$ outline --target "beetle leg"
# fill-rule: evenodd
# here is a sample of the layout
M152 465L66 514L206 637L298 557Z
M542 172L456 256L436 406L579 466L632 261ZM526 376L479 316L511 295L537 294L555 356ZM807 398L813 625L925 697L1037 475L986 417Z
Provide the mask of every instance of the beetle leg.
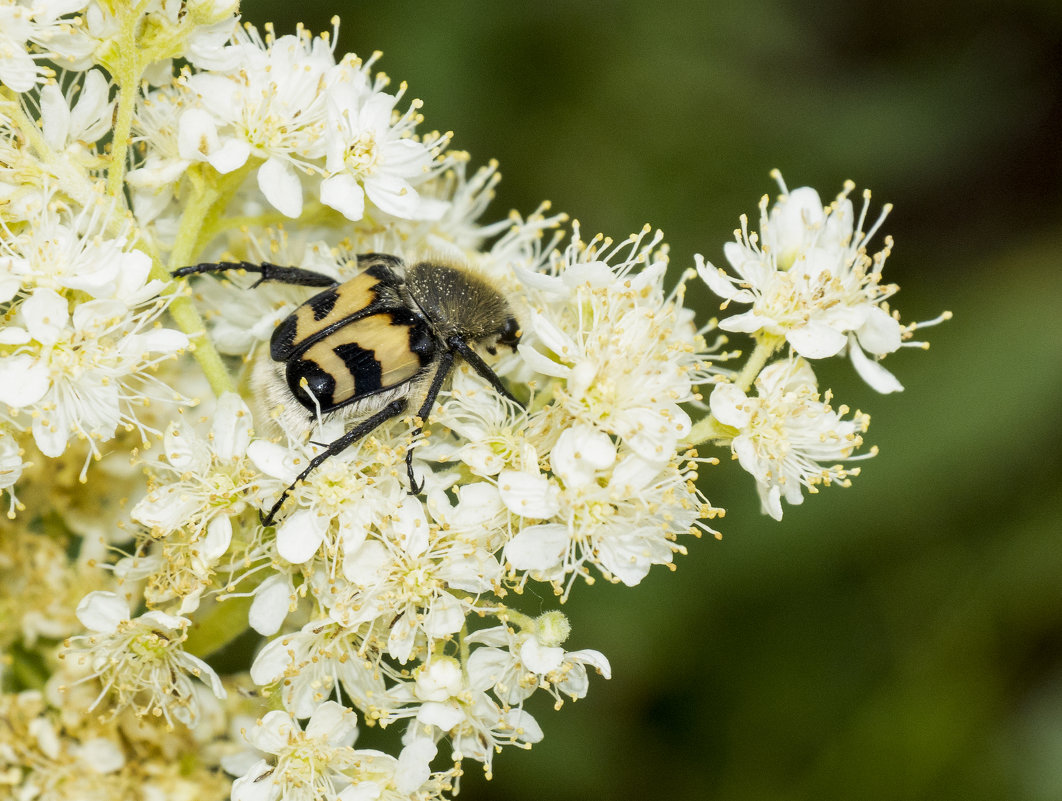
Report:
M412 434L413 438L420 434L427 419L435 403L438 394L454 362L454 354L450 350L445 350L439 356L439 366L428 389L425 399L417 413L422 425L415 428ZM424 482L417 483L413 470L412 460L414 451L410 447L406 453L407 474L410 482L409 495L419 495L424 486Z
M308 465L282 493L266 515L260 517L264 526L271 526L276 515L287 498L294 488L325 460L343 451L356 441L365 436L384 423L402 413L406 406L406 398L393 400L378 412L360 423L329 444L326 449L312 459Z
M202 263L177 269L171 274L177 278L199 273L217 273L229 271L244 271L262 275L250 288L256 287L266 281L275 281L287 284L304 286L325 287L335 286L338 282L330 276L315 271L294 267L286 267L268 263L257 264L245 261L235 262Z
M504 397L524 408L524 404L519 401L507 390L493 371L466 341L455 337L448 342L449 346L457 351L481 377L488 381L495 390Z

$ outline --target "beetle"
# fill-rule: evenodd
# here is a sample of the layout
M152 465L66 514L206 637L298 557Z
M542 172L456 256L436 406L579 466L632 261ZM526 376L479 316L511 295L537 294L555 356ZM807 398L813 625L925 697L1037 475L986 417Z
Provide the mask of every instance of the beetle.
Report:
M522 407L475 349L478 345L493 356L501 345L517 350L521 328L506 297L488 279L461 266L433 259L408 264L398 256L380 253L358 254L359 274L343 283L314 270L245 261L204 263L176 269L175 277L240 270L261 275L251 289L267 281L322 288L277 325L270 339L270 359L283 366L284 378L267 395L295 401L311 421L317 416L339 415L358 422L314 457L261 520L270 526L290 492L319 465L407 410L414 399L421 398L414 436L420 433L457 358L463 359L502 396ZM414 477L411 448L405 454L411 494L419 494L423 487Z

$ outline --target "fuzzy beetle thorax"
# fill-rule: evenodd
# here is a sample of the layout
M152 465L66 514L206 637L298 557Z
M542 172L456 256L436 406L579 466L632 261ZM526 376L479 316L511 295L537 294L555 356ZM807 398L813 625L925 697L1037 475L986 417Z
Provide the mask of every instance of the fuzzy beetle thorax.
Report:
M514 345L517 326L511 307L503 295L486 280L460 267L432 262L421 262L407 267L406 286L411 296L441 339L447 341L456 336L466 341L476 342L494 338L505 344Z

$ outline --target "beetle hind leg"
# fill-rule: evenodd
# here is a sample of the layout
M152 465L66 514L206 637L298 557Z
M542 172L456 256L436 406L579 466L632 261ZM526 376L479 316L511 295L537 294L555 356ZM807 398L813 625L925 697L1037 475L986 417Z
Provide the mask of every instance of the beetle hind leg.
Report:
M195 274L240 271L260 274L260 278L250 288L256 287L266 281L274 281L285 284L316 287L328 287L337 285L337 280L325 274L302 268L281 266L265 262L259 263L241 262L230 262L204 263L179 268L171 274L175 277L183 277Z

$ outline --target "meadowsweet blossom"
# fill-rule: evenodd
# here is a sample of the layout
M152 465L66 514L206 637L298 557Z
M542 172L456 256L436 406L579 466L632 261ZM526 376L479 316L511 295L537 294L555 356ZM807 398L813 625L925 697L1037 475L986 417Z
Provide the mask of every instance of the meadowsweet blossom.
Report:
M0 400L19 413L12 421L23 428L27 417L38 449L47 456L60 456L73 437L87 438L98 456L98 444L114 437L119 425L151 433L139 418L137 410L154 402L182 402L181 397L152 377L153 368L187 348L188 338L184 333L156 325L169 302L159 294L164 282L149 278L150 260L143 252L131 248L127 237L107 238L108 214L98 209L73 215L60 208L50 210L23 234L0 243L0 266L6 275L4 298L12 303L7 325L0 334L0 344L9 346L0 358Z
M116 695L117 708L130 707L140 714L154 714L189 725L194 723L199 713L198 697L193 686L193 678L205 682L217 698L224 698L225 690L218 675L202 660L182 650L180 646L190 620L152 610L132 619L126 601L112 592L96 591L86 596L77 607L78 619L92 633L70 638L67 655L88 668L91 676L98 679L102 687L97 703L110 693Z
M544 689L554 697L559 708L562 695L575 699L584 697L589 687L587 665L593 668L606 678L610 678L611 668L607 658L598 651L588 649L568 652L559 646L563 639L553 635L554 626L550 617L556 613L547 613L533 629L518 634L506 625L475 631L466 641L470 643L480 643L487 647L475 648L469 660L469 671L473 685L480 689L491 689L502 703L516 706L539 689ZM563 628L570 628L565 619Z
M116 567L123 576L147 578L146 597L155 605L179 600L178 612L186 615L198 606L202 592L208 588L219 562L228 550L233 536L233 521L253 502L259 473L246 456L251 439L251 414L245 403L234 393L228 393L218 400L209 434L204 438L182 418L171 423L163 438L165 460L152 463L157 483L130 510L130 518L145 527L149 536L148 542L160 542L154 553L124 560Z
M869 416L858 413L846 420L847 406L834 409L820 398L815 375L806 361L799 359L792 361L779 361L765 368L756 379L756 395L751 397L732 384L718 384L713 391L710 400L713 415L719 422L736 430L731 445L733 455L755 479L764 511L779 521L782 516L781 499L795 505L803 502L803 488L813 493L833 483L848 487L851 476L858 475L858 468L847 468L839 461L851 459L854 451L862 445L862 435L868 428Z
M9 0L0 6L0 82L14 92L28 92L44 78L52 74L51 70L38 62L55 54L53 49L78 20L67 16L85 8L90 0Z
M724 252L734 277L698 256L697 271L708 286L728 303L751 303L749 311L723 318L719 324L722 330L784 337L796 354L808 359L826 358L849 350L855 368L872 387L884 393L903 389L893 375L865 355L880 358L900 348L905 330L887 303L900 287L882 283L882 269L892 249L892 239L887 237L883 250L869 255L868 244L881 226L892 206L886 205L877 219L864 231L870 204L870 192L864 193L864 202L858 217L849 196L856 186L850 182L831 204L824 207L816 190L807 186L788 191L779 173L774 173L783 193L769 208L767 196L760 201L760 233L750 232L745 217L735 242L725 244Z
M473 689L456 660L450 657L438 657L417 669L413 682L402 683L389 693L396 709L384 720L391 721L412 717L406 742L426 737L436 741L444 737L449 740L455 760L466 758L481 762L490 778L494 752L504 745L518 745L526 747L542 739L543 733L536 720L524 710L499 706L484 691Z

